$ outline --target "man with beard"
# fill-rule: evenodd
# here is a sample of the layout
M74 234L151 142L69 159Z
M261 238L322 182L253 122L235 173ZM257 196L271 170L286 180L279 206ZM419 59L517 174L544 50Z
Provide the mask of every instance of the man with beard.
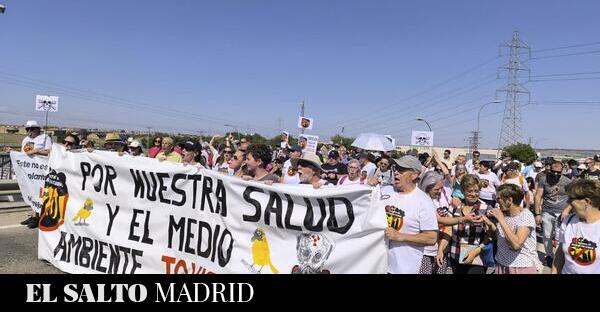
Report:
M386 211L388 226L385 231L385 236L389 240L388 261L388 273L397 274L417 274L421 266L425 246L432 246L436 244L438 226L435 210L432 199L415 185L422 170L422 166L419 160L413 156L404 156L399 159L393 159L395 167L394 185L385 186L381 188L380 207Z
M548 267L552 265L553 251L553 233L559 230L557 227L557 221L560 216L568 205L568 196L565 187L572 181L562 174L563 164L559 161L554 161L551 166L550 170L540 178L539 183L537 187L535 199L535 218L536 224L542 225L543 233L543 239L545 250L545 263Z
M299 174L300 184L310 184L316 189L320 188L321 186L330 184L326 180L322 180L320 177L322 172L321 168L322 164L319 158L316 154L311 153L307 153L300 158L292 159L292 166L297 168Z
M268 172L265 168L270 163L271 159L271 151L268 145L262 144L251 144L248 148L246 156L246 163L248 175L241 177L245 180L251 180L263 182L270 184L279 182L279 177L275 175Z

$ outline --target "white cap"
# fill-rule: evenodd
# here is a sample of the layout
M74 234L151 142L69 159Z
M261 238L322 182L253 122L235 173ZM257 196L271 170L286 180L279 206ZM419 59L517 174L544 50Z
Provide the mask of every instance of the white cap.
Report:
M585 164L580 164L577 168L581 170L586 170L587 168Z
M543 164L541 162L537 161L536 161L533 163L534 167L538 167L539 168L543 167Z
M130 137L127 139L128 143L132 143L134 141L133 137Z
M140 145L139 141L135 140L132 140L129 144L129 146L133 148L137 148L141 146Z
M38 121L32 120L30 120L26 122L25 127L28 128L40 128L40 127L37 122Z

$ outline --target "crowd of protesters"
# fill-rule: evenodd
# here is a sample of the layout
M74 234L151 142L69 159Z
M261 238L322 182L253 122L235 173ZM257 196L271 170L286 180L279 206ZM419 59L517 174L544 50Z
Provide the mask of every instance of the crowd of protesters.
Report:
M102 147L94 146L94 141L68 134L62 143L68 149L101 149L138 157L146 157L193 166L267 184L308 184L315 188L357 186L379 188L381 209L387 214L388 224L385 235L388 246L388 273L455 274L541 274L544 265L553 273L600 273L600 264L596 254L600 238L600 170L597 166L598 156L588 158L582 163L572 160L563 162L549 158L536 160L529 164L520 163L505 152L497 161L481 161L479 152L453 157L451 150L446 150L441 158L436 152L419 154L413 150L402 156L397 153L368 151L336 144L325 144L315 153L305 152L303 146L290 145L286 138L276 149L264 144L251 143L246 137L235 141L232 135L225 136L223 144L216 144L220 136L216 135L208 142L187 142L176 145L171 137L155 137L148 151L144 151L139 141L108 132ZM42 132L34 120L27 123L27 137L23 140L22 151L30 155L49 155L52 140ZM536 234L540 230L544 252L538 252ZM34 228L37 224L37 215L22 223Z

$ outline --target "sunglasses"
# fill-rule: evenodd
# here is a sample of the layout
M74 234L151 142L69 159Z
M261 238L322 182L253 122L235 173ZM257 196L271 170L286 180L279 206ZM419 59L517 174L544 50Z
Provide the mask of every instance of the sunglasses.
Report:
M233 154L233 152L231 151L225 151L222 153L227 154Z
M64 140L63 143L65 145L71 145L75 144L75 142Z

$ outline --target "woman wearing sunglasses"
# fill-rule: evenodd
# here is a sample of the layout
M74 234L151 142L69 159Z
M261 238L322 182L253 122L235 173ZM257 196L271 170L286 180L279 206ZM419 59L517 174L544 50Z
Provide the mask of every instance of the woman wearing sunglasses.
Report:
M72 134L68 134L63 141L63 145L65 146L66 150L71 150L80 148L79 147L79 138L76 136Z
M155 158L157 154L161 152L162 150L162 137L159 136L154 138L153 144L148 153L148 157L153 158Z
M565 218L561 226L559 238L559 243L552 266L552 274L600 274L600 260L597 253L600 245L600 181L586 180L581 180L577 180L567 186L566 191L569 198L568 201L574 214Z

